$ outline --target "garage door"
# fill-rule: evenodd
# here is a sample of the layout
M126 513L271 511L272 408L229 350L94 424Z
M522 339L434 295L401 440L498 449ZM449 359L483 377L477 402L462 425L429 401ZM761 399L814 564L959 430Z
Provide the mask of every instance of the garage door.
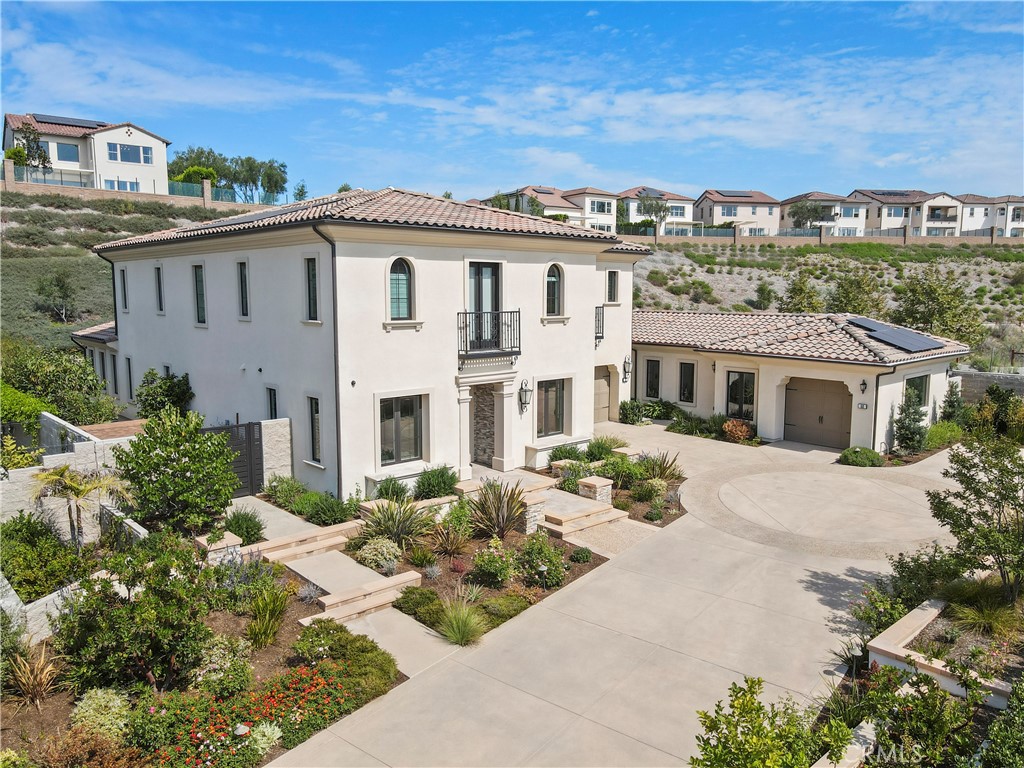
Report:
M604 366L595 368L594 397L594 423L609 421L610 387L610 372L607 367Z
M839 448L849 447L852 406L852 395L843 382L816 379L792 378L787 385L785 413L785 439L793 441Z

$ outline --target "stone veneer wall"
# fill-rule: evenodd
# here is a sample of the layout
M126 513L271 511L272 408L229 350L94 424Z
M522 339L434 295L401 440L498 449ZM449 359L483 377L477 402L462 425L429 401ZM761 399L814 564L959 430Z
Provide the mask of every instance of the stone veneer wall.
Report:
M1009 389L1024 397L1024 375L1018 374L1006 374L971 371L957 371L955 380L960 381L961 394L965 401L970 404L976 403L982 400L986 389L994 383L1004 389Z
M473 462L491 466L494 453L495 409L493 384L471 386L472 407L473 411L472 458Z
M262 433L263 464L264 482L272 475L279 475L289 477L293 475L292 458L292 443L289 418L280 418L275 420L260 421Z

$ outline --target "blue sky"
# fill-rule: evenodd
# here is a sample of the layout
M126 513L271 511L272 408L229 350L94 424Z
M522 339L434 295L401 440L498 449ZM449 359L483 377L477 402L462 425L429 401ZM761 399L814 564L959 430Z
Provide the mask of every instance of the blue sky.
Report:
M613 192L644 183L695 197L707 187L761 189L780 198L815 189L845 194L858 186L1004 194L1024 191L1024 3L590 3L18 3L2 3L2 98L4 111L53 113L117 122L129 120L173 141L170 153L192 144L287 162L291 185L304 178L312 194L332 193L342 181L369 188L392 185L468 199L527 184L600 187Z

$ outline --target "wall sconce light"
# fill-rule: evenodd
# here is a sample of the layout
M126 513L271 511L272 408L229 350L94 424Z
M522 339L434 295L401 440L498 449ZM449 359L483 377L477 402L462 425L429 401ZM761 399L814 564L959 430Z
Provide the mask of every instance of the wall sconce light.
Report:
M862 379L862 381L860 384L860 390L862 394L865 394L868 387L866 380Z
M633 367L631 357L627 356L623 362L623 382L628 381Z
M533 390L529 386L525 378L522 382L518 392L520 409L521 411L525 411L532 399Z
M716 362L712 362L712 371L715 372L716 370Z

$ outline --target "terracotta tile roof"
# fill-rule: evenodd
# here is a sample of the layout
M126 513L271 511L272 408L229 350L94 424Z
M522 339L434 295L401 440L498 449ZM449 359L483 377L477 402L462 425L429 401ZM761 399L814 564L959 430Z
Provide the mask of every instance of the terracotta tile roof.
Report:
M745 190L740 194L734 194L739 190L717 190L709 189L704 191L699 199L705 198L712 202L718 203L723 202L729 203L750 204L779 204L779 201L763 192L755 190Z
M530 197L534 197L546 207L552 207L574 209L580 209L580 206L564 198L564 192L554 187L536 186L530 185L514 191L512 194L524 194Z
M644 186L638 186L621 192L616 196L620 199L635 199L641 196L654 196L666 200L672 200L690 202L694 202L694 198L655 188Z
M912 353L870 337L868 331L851 323L858 316L835 314L741 313L708 313L634 310L633 315L633 343L638 344L680 346L705 351L727 352L761 356L862 364L891 365L939 357L965 355L970 349L959 342L920 332L914 332L942 344L941 348Z
M898 205L908 205L926 201L937 196L942 193L930 193L920 190L874 190L858 189L850 194L859 193L872 199L880 203Z
M430 229L471 231L595 241L612 245L620 242L614 234L549 219L392 188L373 191L358 189L270 209L143 235L96 246L94 250L99 253L130 246L182 240L316 222L329 222L400 226Z
M36 129L40 134L60 136L72 138L80 138L113 129L129 126L141 131L166 144L171 142L135 124L128 122L113 124L97 121L32 114L21 115L9 113L5 115L5 120L12 130L16 131L27 125ZM68 123L56 122L60 120L68 120ZM91 123L91 125L82 125L82 123ZM49 117L53 120L43 120Z
M623 253L647 255L652 253L650 247L646 245L630 242L621 242L604 251L610 253Z
M1024 196L1016 195L1003 195L995 198L995 202L1000 203L1024 203Z
M815 191L805 193L782 200L780 205L789 205L793 203L801 201L822 202L844 202L849 199L845 196Z
M109 322L72 332L71 335L74 338L86 339L103 343L108 343L117 340L114 320Z
M592 195L599 195L611 197L615 197L614 194L600 189L588 186L588 187L577 188L570 190L561 191L562 196L565 197L587 194Z
M955 196L962 202L971 205L990 205L996 203L996 198L974 194L962 194Z

